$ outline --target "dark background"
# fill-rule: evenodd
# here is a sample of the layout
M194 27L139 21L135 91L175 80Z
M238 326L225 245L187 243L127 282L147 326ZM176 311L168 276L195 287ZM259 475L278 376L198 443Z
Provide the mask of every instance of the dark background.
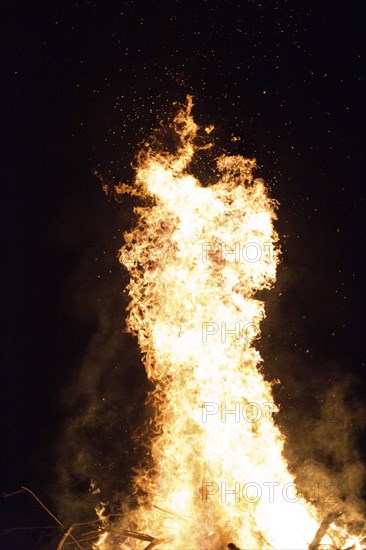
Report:
M64 427L93 408L91 427L70 432L89 442L90 462L80 474L64 474L74 482L74 498L87 492L89 478L95 478L109 497L113 487L123 492L138 452L133 450L129 435L143 419L142 404L148 386L134 340L122 333L126 297L122 292L128 278L116 258L123 231L131 225L133 201L127 200L120 204L103 194L100 181L91 173L96 168L107 181L131 181L133 162L142 140L147 138L160 120L171 115L173 101L183 101L187 93L195 95L195 118L203 124L213 123L218 150L257 158L260 174L270 185L271 195L280 202L278 229L284 254L276 288L266 295L268 317L261 346L268 378L282 378L277 400L298 411L320 397L319 389L348 380L340 400L348 413L357 411L364 392L365 343L364 302L365 221L364 188L365 161L364 2L274 1L162 1L90 2L82 0L78 2L7 2L3 24L2 179L2 394L2 487L8 494L25 485L33 489L53 510L60 508L59 473L67 471L73 447L62 434ZM20 494L2 501L4 528L53 524L29 495ZM0 547L26 549L47 544L37 531L2 535ZM96 413L100 421L93 432ZM353 424L363 423L353 415Z

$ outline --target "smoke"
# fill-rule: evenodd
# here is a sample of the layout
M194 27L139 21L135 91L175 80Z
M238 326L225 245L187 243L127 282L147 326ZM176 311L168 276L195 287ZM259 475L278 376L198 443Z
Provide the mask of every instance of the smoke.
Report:
M95 519L94 508L102 501L109 502L111 508L130 498L130 475L142 451L134 445L132 435L136 426L144 421L144 400L146 396L147 385L136 342L124 330L127 301L123 291L127 278L117 259L117 252L122 239L119 233L128 224L131 213L128 203L121 207L107 200L100 191L90 201L80 196L80 203L72 207L66 205L57 229L64 254L72 252L75 259L63 296L67 343L70 349L71 365L65 365L67 380L59 396L59 405L61 421L56 449L57 458L56 471L58 479L53 496L58 508L59 517L64 521L89 521ZM79 209L83 214L81 220L78 214Z
M325 320L327 315L329 324L335 321L325 304L322 312L316 313L317 303L313 304L314 315L300 315L304 291L306 299L309 291L304 285L304 279L309 281L310 291L319 281L311 284L310 270L302 269L300 276L295 265L286 266L286 256L284 266L280 266L278 279L274 291L265 298L267 318L262 324L261 352L264 358L264 372L269 379L279 378L280 382L274 388L275 400L281 410L274 417L286 439L284 454L295 477L298 493L314 504L321 520L331 511L343 512L336 525L345 527L348 532L359 536L365 526L365 463L361 448L366 422L366 412L362 397L362 390L358 376L345 368L337 358L328 351L329 359L324 358L324 352L327 348L324 335L329 330ZM321 327L315 335L314 323Z
M297 427L298 435L291 437L292 442L296 441L297 456L289 450L299 490L303 493L307 500L313 501L322 518L332 510L343 512L340 522L346 524L349 531L359 535L364 524L365 504L363 498L363 490L365 479L365 468L358 450L357 437L359 430L365 427L365 411L360 402L350 400L353 384L349 378L333 382L326 390L313 390L320 407L312 419L309 415Z

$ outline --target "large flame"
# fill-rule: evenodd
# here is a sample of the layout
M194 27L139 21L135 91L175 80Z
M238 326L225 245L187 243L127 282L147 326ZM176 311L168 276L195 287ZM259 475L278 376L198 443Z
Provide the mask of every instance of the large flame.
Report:
M204 147L196 145L199 129L191 114L192 100L189 96L186 107L180 110L172 125L180 140L176 153L161 153L150 146L140 155L134 188L121 184L116 191L140 195L145 205L136 209L138 221L134 230L126 234L120 258L130 273L128 330L137 335L148 377L155 385L150 397L154 412L152 423L154 435L148 443L152 466L139 469L134 482L140 505L126 515L122 527L148 533L160 541L160 549L219 549L231 542L240 548L264 549L273 548L305 550L310 545L319 527L315 509L295 492L295 484L283 454L284 439L271 416L276 409L271 386L261 373L261 356L253 345L260 332L260 320L264 318L264 303L255 297L257 291L270 288L274 284L279 254L278 237L273 224L276 218L276 202L268 196L264 181L253 178L254 160L236 156L222 156L217 159L217 182L204 187L188 170L195 152ZM146 542L129 537L121 548L145 548ZM109 548L108 537L104 534L97 547ZM324 535L323 544L332 542Z

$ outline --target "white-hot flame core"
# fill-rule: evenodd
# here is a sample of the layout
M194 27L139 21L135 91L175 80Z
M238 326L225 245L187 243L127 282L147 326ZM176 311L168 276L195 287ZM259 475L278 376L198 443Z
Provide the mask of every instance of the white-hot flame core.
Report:
M239 548L304 550L311 543L319 526L313 507L294 493L294 481L283 454L284 439L273 421L271 413L276 410L271 387L261 372L261 356L253 345L260 332L259 322L264 318L264 303L254 297L257 291L270 288L275 280L279 253L274 226L276 203L268 197L264 182L252 176L256 161L238 156L224 156L217 159L218 182L205 187L187 171L196 149L195 140L198 129L191 115L192 102L189 97L187 108L179 112L173 124L182 142L177 154L164 154L151 150L140 157L133 193L147 200L147 206L137 208L138 221L135 229L125 235L126 243L121 250L121 262L130 270L128 330L137 335L149 379L154 383L155 388L150 397L155 413L153 424L156 434L150 443L153 468L139 471L135 479L136 488L145 494L138 508L128 514L122 526L165 540L157 547L168 550L219 549L233 541ZM146 543L130 537L124 548L144 548ZM128 191L127 186L120 186L120 192ZM252 243L251 257L248 243Z

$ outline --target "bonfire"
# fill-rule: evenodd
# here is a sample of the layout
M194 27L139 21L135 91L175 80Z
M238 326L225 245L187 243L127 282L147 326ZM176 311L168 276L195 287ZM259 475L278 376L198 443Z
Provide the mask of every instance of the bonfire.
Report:
M135 210L137 221L135 227L124 235L125 243L120 252L120 260L130 273L127 329L137 337L147 374L154 387L147 398L153 414L145 433L146 458L137 470L134 479L136 506L126 508L115 523L100 508L100 532L93 548L101 550L158 548L162 550L275 549L302 550L319 548L362 549L361 538L348 532L339 506L321 518L315 506L296 491L295 479L284 456L284 437L274 421L274 413L278 410L273 397L273 384L265 379L261 357L255 345L260 335L260 325L265 316L264 302L256 297L257 292L274 286L280 256L279 241L275 228L277 202L270 197L264 181L254 176L256 160L237 156L220 155L215 159L214 182L202 184L191 169L196 154L209 149L212 127L199 128L192 116L193 98L188 97L186 105L179 110L170 127L175 136L177 147L173 152L162 151L154 141L145 144L138 158L134 185L120 184L113 189L118 196L127 193L138 196L140 205Z

